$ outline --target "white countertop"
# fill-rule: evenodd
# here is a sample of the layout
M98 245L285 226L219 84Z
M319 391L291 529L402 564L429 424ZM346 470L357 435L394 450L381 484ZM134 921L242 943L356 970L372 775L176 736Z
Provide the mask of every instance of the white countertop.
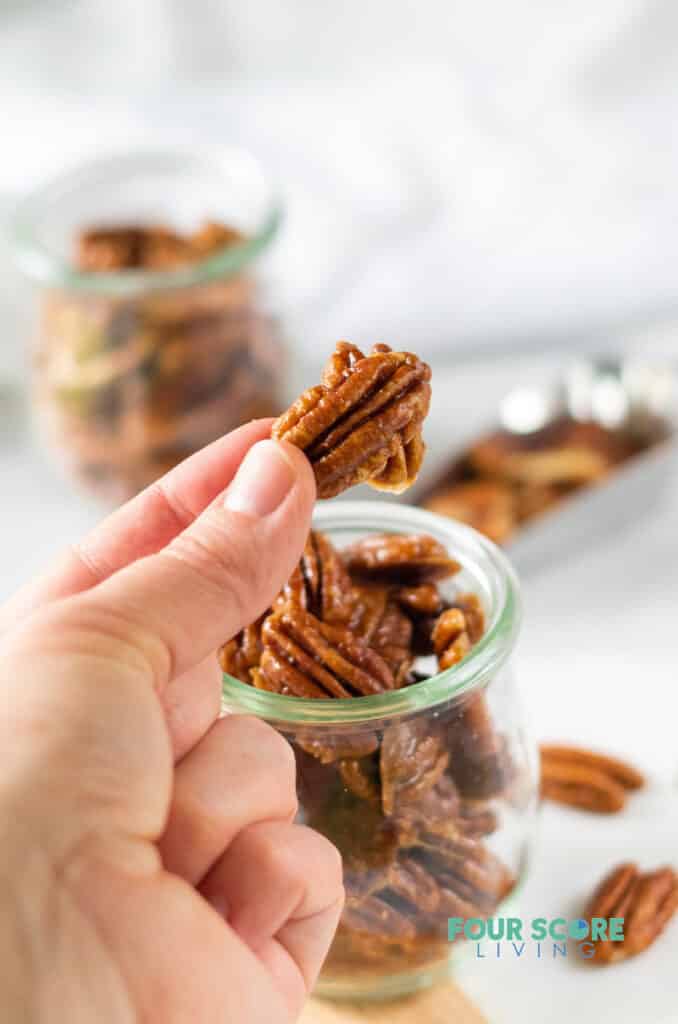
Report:
M622 754L648 774L650 787L632 799L626 812L613 818L592 817L547 806L542 815L537 857L514 912L527 917L575 917L591 887L614 862L635 858L649 868L668 861L678 865L678 627L678 479L664 498L623 534L610 533L605 541L523 577L525 623L515 663L534 732L542 739L574 741ZM610 1019L613 1006L615 1024L667 1024L678 1020L678 984L675 973L678 920L653 950L635 961L605 970L587 970L572 960L531 960L529 950L520 960L467 957L458 967L461 983L494 1024L547 1020L553 1024L577 1019L587 1022ZM94 504L83 499L51 469L30 440L20 433L14 440L0 441L2 508L0 599L41 567L63 545L77 538L101 514ZM443 437L469 435L485 418L476 396L500 394L521 364L459 368L444 375L445 386L434 389L434 404L427 432L433 462L443 449Z

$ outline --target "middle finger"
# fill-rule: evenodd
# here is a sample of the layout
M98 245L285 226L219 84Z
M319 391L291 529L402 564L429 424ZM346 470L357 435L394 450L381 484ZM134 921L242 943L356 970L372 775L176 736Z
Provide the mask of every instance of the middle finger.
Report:
M290 745L268 725L251 717L233 715L220 719L176 767L172 802L165 831L158 844L165 868L195 885L203 878L240 831L253 823L265 821L292 821L297 809L294 756Z

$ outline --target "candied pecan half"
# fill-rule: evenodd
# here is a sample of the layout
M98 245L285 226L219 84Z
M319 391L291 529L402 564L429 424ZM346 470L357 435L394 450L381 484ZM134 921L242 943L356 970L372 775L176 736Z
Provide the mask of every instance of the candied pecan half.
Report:
M437 656L440 669L444 670L461 661L470 650L472 645L466 626L466 618L460 608L447 608L436 620L431 637L434 650Z
M433 627L431 638L433 648L438 658L439 668L443 670L450 667L463 659L475 643L482 637L484 630L484 613L478 597L472 593L458 595L452 603L440 614Z
M377 766L369 759L346 758L339 761L337 765L340 777L343 783L349 791L359 798L378 805L380 797L379 777Z
M367 357L357 347L346 342L339 342L324 371L321 384L307 389L273 425L272 437L294 444L305 452L314 468L319 498L333 497L354 484L366 482L379 489L397 492L405 490L416 478L425 451L420 431L430 403L430 368L412 353L391 351L387 345L377 345Z
M447 605L443 599L435 582L416 585L400 587L393 591L393 596L405 613L411 620L413 628L411 646L414 655L425 656L433 654L432 632L437 618Z
M251 683L250 670L259 666L263 648L261 638L261 626L265 616L262 616L244 629L220 648L218 656L222 671L246 683Z
M510 772L510 761L504 742L494 727L490 710L485 693L470 694L466 702L461 706L447 725L447 743L450 754L450 772L461 794L467 798L478 799L487 798L501 792L507 784Z
M504 543L511 535L516 527L517 515L515 495L511 487L504 483L487 480L476 480L458 483L435 491L425 502L424 506L431 511L468 524L498 544Z
M390 726L384 730L380 753L381 798L384 815L390 816L402 805L418 800L440 780L447 766L449 757L443 747L439 736L428 732L429 725L422 720Z
M344 560L352 576L357 579L415 585L451 577L460 570L461 565L449 556L444 546L433 537L425 534L402 535L396 534L369 535L342 551Z
M276 609L291 601L326 623L347 625L355 610L356 599L349 575L339 555L325 534L313 530L307 539L302 556L274 605Z
M484 845L477 840L461 836L457 838L443 839L436 836L423 836L412 852L412 856L426 867L436 879L443 893L447 894L451 906L445 907L447 916L457 916L452 909L459 899L476 909L475 913L459 916L481 916L491 914L516 884L512 873L501 860Z
M622 941L599 940L594 943L594 955L590 958L593 963L602 965L613 963L641 953L655 941L678 909L678 875L672 867L664 867L648 873L641 873L635 863L623 863L612 870L598 885L583 914L586 919L615 917L624 919L624 937Z
M481 838L493 834L499 828L499 820L497 815L485 801L466 799L460 801L458 821L458 826L462 834L470 838Z
M323 736L322 739L296 736L296 745L325 764L330 764L345 759L360 759L368 756L378 749L379 743L376 734L369 732L336 734L329 736Z
M541 793L545 799L589 811L601 813L614 813L622 810L626 803L628 792L644 786L644 778L633 766L622 760L581 748L564 745L542 745L540 749L541 759Z
M347 629L322 622L310 613L298 606L290 604L277 611L265 620L262 629L264 649L259 668L252 671L255 686L288 695L317 698L362 696L394 689L395 681L392 672L383 658Z
M455 784L449 776L443 775L436 784L425 792L414 802L400 802L395 810L394 818L400 845L406 847L416 845L417 837L422 834L436 835L446 838L454 838L463 833L459 819L461 803Z
M342 917L342 925L354 932L365 933L369 936L387 937L402 940L413 940L416 936L416 926L409 916L397 909L379 895L373 895L354 903L350 896L347 897Z
M405 683L412 665L414 656L412 646L413 627L410 618L403 613L398 604L392 598L388 587L377 584L358 584L354 589L355 603L353 616L349 625L352 631L383 657L392 669L397 688Z

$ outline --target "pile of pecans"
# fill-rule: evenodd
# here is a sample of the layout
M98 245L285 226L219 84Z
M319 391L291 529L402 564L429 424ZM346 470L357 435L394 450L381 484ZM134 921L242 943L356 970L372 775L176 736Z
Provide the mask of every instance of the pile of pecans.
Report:
M434 718L415 713L384 725L338 726L329 730L305 727L289 735L297 760L300 807L304 820L330 838L343 854L347 902L327 970L354 969L359 962L381 972L443 959L448 954L447 920L450 916L489 917L514 886L514 876L484 841L499 827L492 802L511 782L511 761L501 736L496 732L484 692L475 692L442 706ZM454 576L461 567L435 538L425 535L372 535L338 552L326 536L314 530L308 538L302 558L267 615L224 645L219 655L223 671L257 688L292 697L343 700L395 690L421 682L420 658L435 658L433 672L464 659L485 632L484 613L477 595L459 592L449 599L440 592L439 583Z
M643 450L646 445L623 429L609 429L594 421L581 421L563 416L532 433L521 435L500 430L480 438L451 464L423 497L421 503L431 511L468 523L497 543L503 544L525 525L553 508L571 494L601 480L622 463Z
M125 500L196 450L249 419L277 414L282 406L278 393L281 383L282 349L277 327L264 310L256 280L248 270L233 274L208 276L190 285L144 284L122 296L102 283L97 289L51 290L44 299L40 334L34 357L34 394L47 439L68 468L89 489L111 501ZM168 273L195 266L245 242L243 235L227 225L208 222L191 234L181 234L164 225L116 225L88 228L78 237L74 261L77 269L93 276L114 273L121 275Z

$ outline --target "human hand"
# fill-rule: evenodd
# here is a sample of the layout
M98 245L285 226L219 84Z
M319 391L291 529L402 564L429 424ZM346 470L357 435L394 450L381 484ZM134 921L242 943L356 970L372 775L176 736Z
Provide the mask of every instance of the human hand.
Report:
M340 856L324 838L292 822L296 808L293 753L287 743L266 724L242 716L218 718L221 676L214 654L218 645L263 612L294 568L308 532L315 489L311 467L297 448L269 441L270 420L246 425L194 456L107 519L48 576L22 590L0 613L0 743L3 766L0 778L0 985L5 1020L113 1024L125 1022L283 1024L294 1019L315 979L334 932L343 901Z

